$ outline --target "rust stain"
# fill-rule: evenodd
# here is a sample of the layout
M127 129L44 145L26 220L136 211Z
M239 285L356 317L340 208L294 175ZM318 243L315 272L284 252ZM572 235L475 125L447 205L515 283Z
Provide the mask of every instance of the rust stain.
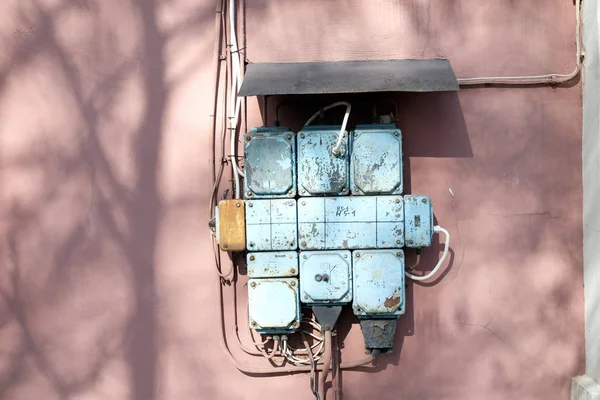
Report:
M400 297L397 295L396 295L386 299L384 303L385 307L390 308L395 308L399 305L400 301Z

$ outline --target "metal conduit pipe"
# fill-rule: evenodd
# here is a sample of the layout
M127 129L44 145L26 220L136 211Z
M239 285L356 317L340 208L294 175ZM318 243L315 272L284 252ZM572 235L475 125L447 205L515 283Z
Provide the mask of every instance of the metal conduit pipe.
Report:
M325 351L323 360L323 364L324 368L321 373L319 377L318 390L320 400L324 400L327 398L325 396L326 392L325 388L325 384L329 370L331 366L332 360L332 332L330 329L326 329L324 333Z
M483 85L490 84L513 85L529 85L550 84L554 85L568 82L578 76L581 71L582 52L581 39L581 0L576 0L575 4L576 14L576 66L573 72L566 74L553 74L526 76L491 77L459 78L458 81L460 86Z

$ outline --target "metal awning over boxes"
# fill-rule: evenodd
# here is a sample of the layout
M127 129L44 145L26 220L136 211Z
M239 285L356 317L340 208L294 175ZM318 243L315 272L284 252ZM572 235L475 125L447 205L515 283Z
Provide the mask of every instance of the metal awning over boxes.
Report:
M351 93L382 92L424 92L459 91L459 83L447 59L413 60L342 61L328 62L278 63L253 63L248 65L242 86L239 92L239 96L252 96Z

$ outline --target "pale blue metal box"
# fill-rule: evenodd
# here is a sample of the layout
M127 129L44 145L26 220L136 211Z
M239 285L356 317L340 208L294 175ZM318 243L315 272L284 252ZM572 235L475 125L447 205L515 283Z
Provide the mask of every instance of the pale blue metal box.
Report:
M353 252L353 283L354 293L353 308L354 314L362 318L376 317L381 318L396 318L405 312L406 305L405 288L404 253L401 249L389 250L358 250Z
M351 253L347 250L332 250L328 251L306 251L301 253L300 258L300 276L301 302L310 305L321 305L344 304L349 303L352 299L352 282Z
M371 125L358 125L352 133L351 138L350 183L352 195L402 194L403 190L402 140L401 132L392 124L373 124Z
M249 279L248 284L248 298L249 322L250 326L258 332L267 334L282 333L290 333L295 331L299 327L301 315L300 314L299 287L297 278L263 278L261 279Z
M248 200L245 202L246 220L246 243L248 251L270 251L293 250L297 249L297 219L296 200L292 199L265 199L261 200Z
M244 194L245 198L293 198L296 194L296 151L295 134L287 128L279 127L261 127L251 129L249 133L244 136L244 151L245 163L244 167L245 173L244 179L245 189Z
M400 248L404 246L404 216L402 196L363 196L355 197L301 198L298 201L298 238L300 250L341 249L390 248Z
M433 228L433 211L431 201L429 197L422 195L406 195L404 198L405 222L405 246L411 248L419 248L428 247L432 244Z
M349 194L349 187L348 165L349 161L348 152L348 135L345 131L339 156L332 156L332 150L337 141L341 127L329 126L304 127L297 135L298 155L298 189L300 196L335 196Z

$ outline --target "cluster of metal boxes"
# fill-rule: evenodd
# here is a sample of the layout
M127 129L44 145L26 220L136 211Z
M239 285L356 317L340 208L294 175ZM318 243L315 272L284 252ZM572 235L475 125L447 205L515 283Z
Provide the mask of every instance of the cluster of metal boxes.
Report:
M402 135L395 125L359 125L350 134L344 133L340 155L334 157L331 151L338 138L340 127L332 126L306 127L296 134L285 128L255 128L245 135L245 217L250 325L260 333L291 333L299 326L301 305L352 305L353 312L361 319L396 318L405 312L404 247L417 248L430 246L433 233L433 214L430 200L427 196L402 195Z

